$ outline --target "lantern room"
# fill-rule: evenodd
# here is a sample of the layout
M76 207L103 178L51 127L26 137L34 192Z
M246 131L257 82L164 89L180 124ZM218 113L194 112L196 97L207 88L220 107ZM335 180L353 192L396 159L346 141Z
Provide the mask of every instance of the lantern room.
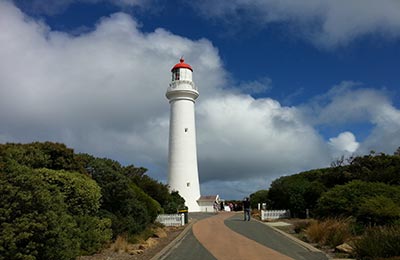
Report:
M192 81L192 74L193 70L192 68L189 64L185 63L183 58L181 58L180 61L180 63L178 63L171 69L172 75L172 81L185 80Z

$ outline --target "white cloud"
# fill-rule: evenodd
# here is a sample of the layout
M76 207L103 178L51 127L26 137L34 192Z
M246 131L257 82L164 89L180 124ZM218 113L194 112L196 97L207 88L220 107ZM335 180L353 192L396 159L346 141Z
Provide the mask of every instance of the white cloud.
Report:
M379 152L383 152L391 154L400 146L400 110L395 108L391 104L385 103L387 104L381 104L376 110L371 120L375 125L375 127L365 142L363 142L361 147L363 152L366 153L372 150Z
M387 93L382 89L366 88L360 83L349 81L344 81L339 84L332 87L330 91L323 95L314 98L311 104L316 115L318 124L342 124L348 122L362 122L376 117L382 104L390 104L390 100Z
M272 80L268 77L263 77L259 79L251 81L240 82L239 86L236 88L239 89L241 93L256 94L260 94L265 93L272 88Z
M222 67L218 52L207 39L195 41L174 35L162 29L145 34L138 30L136 22L127 15L120 13L102 19L93 31L76 36L51 30L43 23L29 18L8 2L0 2L0 45L0 98L1 142L27 142L39 140L51 140L65 143L79 151L110 157L126 163L132 163L161 171L151 174L165 179L167 148L169 105L164 95L170 79L170 70L182 53L195 69L194 79L201 93L197 103L198 119L199 166L203 183L219 180L229 183L252 178L264 178L324 164L327 154L323 142L315 131L299 118L296 108L283 107L272 99L254 99L248 95L232 94L222 88L226 85L227 74ZM254 185L245 185L247 192L253 192Z
M272 23L280 23L285 24L292 28L291 33L298 34L302 37L312 42L319 47L328 48L333 48L346 45L355 40L367 35L376 35L387 38L398 38L400 34L400 2L396 0L384 0L380 1L370 0L327 1L311 0L283 0L244 0L214 1L205 1L197 2L194 6L200 10L205 17L217 18L223 20L229 24L236 23L250 22L267 26Z
M49 140L63 142L79 151L112 158L120 161L150 168L150 174L161 179L166 179L169 104L164 95L170 81L170 70L182 54L194 69L194 80L200 91L200 97L196 105L199 168L202 182L202 189L208 193L218 193L227 198L240 198L260 188L266 188L269 182L279 176L328 165L333 158L328 145L314 128L313 123L328 125L328 119L343 124L356 118L370 121L376 126L371 135L359 148L383 146L392 140L399 141L399 111L391 105L384 92L377 91L336 87L314 109L314 121L304 116L304 110L294 107L285 107L275 100L269 98L255 99L249 95L239 94L227 88L228 74L223 67L217 50L206 38L195 41L175 35L163 29L158 29L150 33L144 33L139 30L136 21L126 14L118 13L101 19L93 31L76 36L51 30L46 24L28 17L10 3L2 1L0 5L0 114L0 142L25 142ZM240 183L240 189L231 189Z
M329 139L329 143L335 150L339 151L339 155L343 155L343 153L352 153L356 152L359 146L359 143L357 142L355 137L353 133L349 132L345 131L347 132L340 133L337 137L334 137Z
M202 101L198 108L198 120L200 129L207 130L203 132L198 130L198 144L203 170L203 181L214 179L222 180L226 179L235 180L246 179L266 175L274 175L292 173L296 171L308 169L312 165L316 167L326 165L329 161L329 154L323 141L311 126L302 120L297 108L283 107L276 101L268 98L256 99L246 95L233 95L220 96Z
M190 60L198 75L209 75L200 83L205 85L203 93L212 92L224 82L224 75L217 52L210 42L206 40L193 41L172 34L162 29L146 34L138 31L136 22L127 15L120 13L102 19L93 32L75 36L50 30L47 26L26 16L8 2L1 2L0 15L1 44L0 55L0 117L2 122L0 134L12 140L54 140L67 139L70 145L80 150L103 153L107 148L109 154L116 150L133 152L140 157L141 152L156 151L152 159L161 161L166 151L168 131L168 102L164 95L170 79L170 69L183 53ZM125 161L133 157L126 152L121 159Z
M318 97L301 109L306 113L311 114L314 119L309 119L317 126L325 126L345 127L349 124L368 124L372 125L371 133L360 143L356 153L369 153L370 149L391 154L400 146L400 110L394 107L390 98L390 93L383 89L366 88L362 84L348 81L345 81L334 87L326 94Z

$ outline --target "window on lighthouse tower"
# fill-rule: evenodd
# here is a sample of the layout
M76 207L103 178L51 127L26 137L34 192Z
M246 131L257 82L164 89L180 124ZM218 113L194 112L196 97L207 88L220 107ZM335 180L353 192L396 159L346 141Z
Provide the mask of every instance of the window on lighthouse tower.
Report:
M177 70L174 70L172 76L172 80L180 80L180 74L179 69L175 69Z

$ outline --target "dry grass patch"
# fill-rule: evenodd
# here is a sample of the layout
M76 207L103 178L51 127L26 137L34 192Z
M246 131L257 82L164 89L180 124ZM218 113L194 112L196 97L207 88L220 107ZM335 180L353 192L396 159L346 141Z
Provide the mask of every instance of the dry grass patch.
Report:
M111 246L111 249L115 252L121 253L124 252L128 252L130 248L129 247L130 244L128 242L126 238L126 236L118 236L115 241Z
M315 221L311 222L307 229L305 231L307 239L311 242L316 243L322 246L329 246L333 248L349 240L352 236L350 225L351 221L350 219L336 218L327 219L322 221Z

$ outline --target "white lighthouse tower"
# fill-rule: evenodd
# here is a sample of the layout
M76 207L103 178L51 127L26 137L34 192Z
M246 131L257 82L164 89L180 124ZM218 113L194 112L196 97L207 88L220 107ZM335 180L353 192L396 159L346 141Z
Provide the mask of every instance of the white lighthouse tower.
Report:
M197 201L200 197L200 190L198 172L196 144L195 117L194 106L195 108L195 101L199 95L199 93L192 79L193 70L189 64L184 63L183 57L172 69L172 80L167 90L166 95L170 104L170 121L169 144L169 156L168 183L171 190L178 191L181 196L185 199L185 203L189 211L194 212L201 211Z

